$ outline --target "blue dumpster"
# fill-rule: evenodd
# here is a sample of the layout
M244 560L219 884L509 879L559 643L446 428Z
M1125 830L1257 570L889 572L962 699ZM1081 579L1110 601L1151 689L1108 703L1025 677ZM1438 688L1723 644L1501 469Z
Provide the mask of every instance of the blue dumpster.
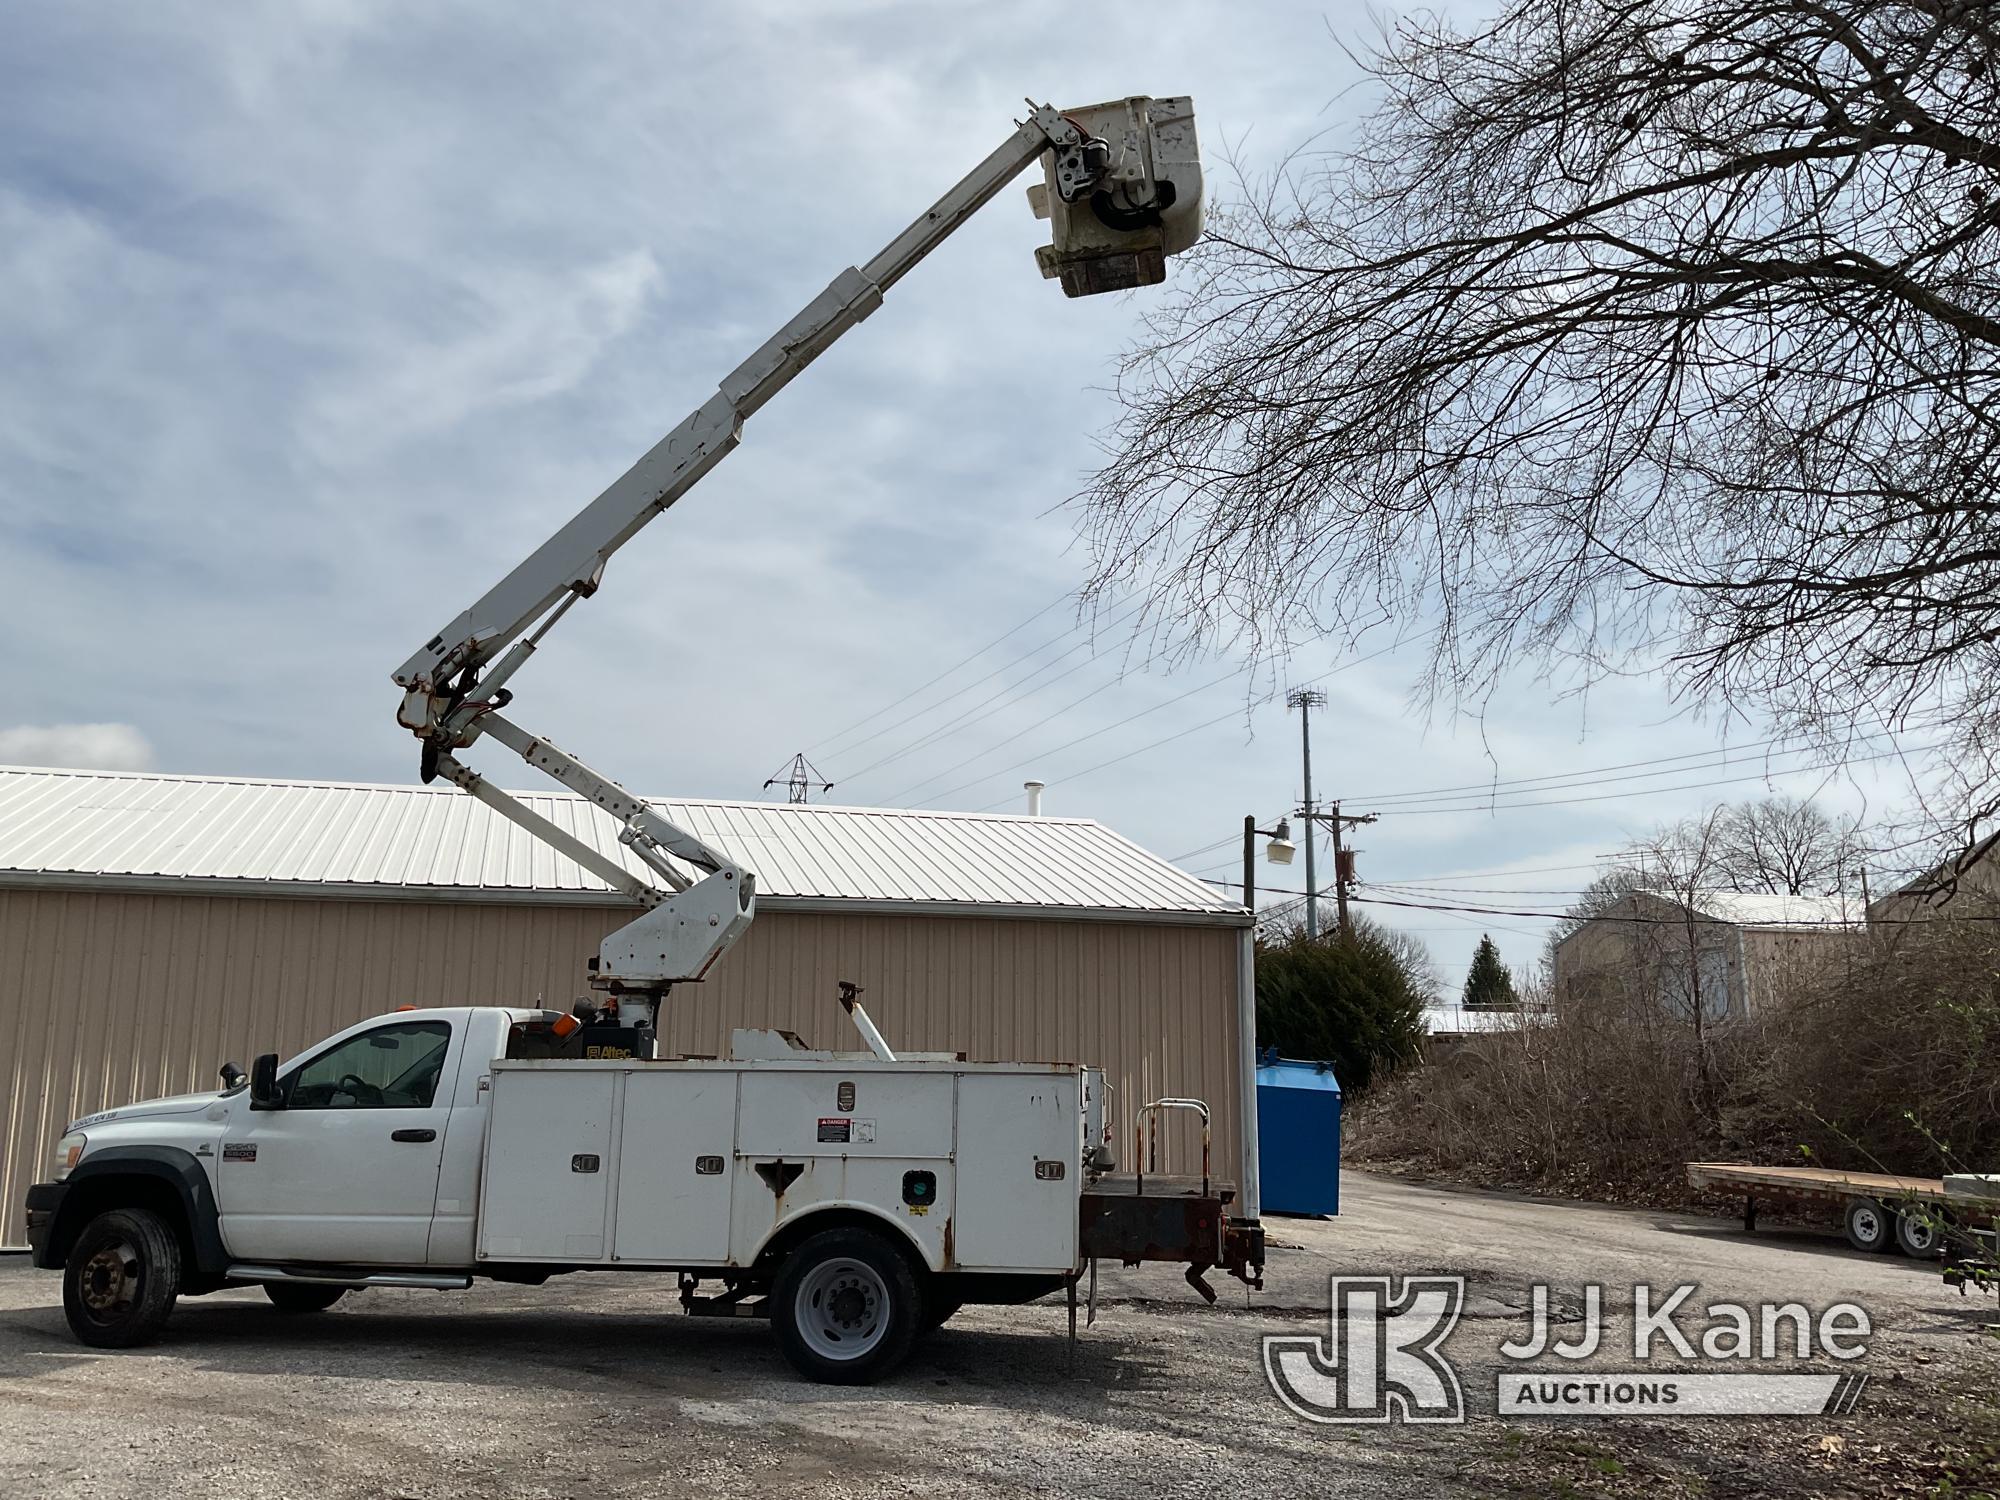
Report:
M1338 1213L1341 1110L1341 1090L1331 1063L1282 1059L1272 1049L1259 1054L1256 1079L1262 1207L1265 1212L1330 1215Z

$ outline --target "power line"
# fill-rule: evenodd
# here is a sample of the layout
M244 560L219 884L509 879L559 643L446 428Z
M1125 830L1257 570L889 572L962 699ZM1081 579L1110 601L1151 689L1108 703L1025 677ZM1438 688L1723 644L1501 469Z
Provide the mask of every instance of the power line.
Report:
M1023 698L1044 690L1092 665L1097 659L1095 652L1020 697L1008 697L1024 685L1071 655L1086 643L1081 642L983 699L944 724L922 732L914 739L848 776L850 781L940 742L961 730L990 718ZM910 717L920 717L947 702L948 698ZM961 692L980 685L976 682ZM863 740L857 744L866 744L871 740ZM894 799L883 799L886 804Z
M1237 716L1238 710L1232 710L1076 772L1064 773L1062 780L1075 781ZM1421 635L1397 641L1366 655L1350 660L1306 682L1316 683L1389 654L1422 637ZM1146 709L1106 726L1107 730L1117 728L1153 710ZM1272 702L1276 694L1268 694L1254 702L1250 707L1260 707ZM981 812L992 811L1004 805L1006 798L976 810ZM1006 773L1002 771L979 779L983 781ZM1435 634L1438 626L1421 634Z
M972 780L925 797L925 801L934 801L954 794L1068 749L1221 684L1241 677L1254 670L1254 664L1239 668L1106 726L977 777ZM912 790L953 773L1098 695L1094 692L1007 738L937 774L913 785ZM893 806L899 800L893 797L887 799Z
M1472 811L1487 805L1493 798L1518 796L1541 791L1562 791L1639 781L1693 771L1717 769L1745 763L1741 755L1725 752L1701 752L1711 758L1698 765L1666 765L1661 769L1628 772L1622 775L1602 775L1597 771L1577 771L1535 778L1518 786L1498 785L1498 789L1467 793L1436 799L1440 805L1460 805ZM1799 745L1787 750L1772 751L1764 757L1764 774L1785 774L1789 768L1771 766L1772 758L1826 753L1818 746ZM1352 801L1366 801L1386 812L1404 810L1396 804L1417 804L1431 800L1412 794L1402 799L1346 799ZM1890 731L1878 731L1859 736L1852 744L1865 745L1894 737ZM1693 756L1666 757L1665 761L1685 761ZM1835 764L1852 763L1857 757L1847 756Z
M1381 897L1356 896L1352 899L1370 904L1445 912L1461 912L1555 921L1564 920L1606 921L1640 925L1687 926L1687 918L1628 916L1597 912L1580 919L1570 911L1557 912L1511 909L1478 905L1458 905L1419 902ZM1853 920L1821 919L1761 921L1753 925L1762 928L1851 930L1863 925L1862 918ZM1877 918L1872 925L1911 925L1935 918ZM2000 914L1988 917L1967 913L1954 918L1958 920L2000 920ZM1696 911L1696 918L1730 925L1726 920Z
M1418 894L1531 895L1580 896L1587 893L1586 888L1454 887L1442 887L1391 881L1369 882L1373 888L1392 890L1402 893Z
M947 669L893 701L808 747L807 750L820 750L928 689L1043 617L1075 594L1075 590L1067 590L1033 614Z
M967 717L1007 696L1077 652L1093 645L1092 639L1085 638L971 706L941 726L920 732L915 739L844 778L851 781L988 717L990 713ZM1074 633L1078 627L1072 627L934 702L849 745L842 753L851 754L921 717L933 713ZM1085 659L1031 691L1040 692L1089 665L1102 654L1094 649ZM1145 607L1143 603L1111 621L1103 628L1111 630L1138 616ZM1008 705L1001 703L992 713Z
M1240 837L1233 834L1229 836L1195 850L1171 857L1169 863L1177 865L1238 842Z
M1412 878L1428 882L1437 882L1519 874L1526 875L1553 873L1569 873L1581 870L1597 871L1602 869L1602 864L1594 863L1553 867L1534 867L1520 870L1503 868L1463 872L1454 872L1432 876Z
M1924 753L1940 748L1937 743L1908 749L1901 747L1871 755L1728 778L1663 787L1636 788L1584 797L1485 805L1389 808L1386 814L1390 817L1475 812L1491 812L1577 805L1599 801L1772 780L1787 776L1841 770L1851 766Z

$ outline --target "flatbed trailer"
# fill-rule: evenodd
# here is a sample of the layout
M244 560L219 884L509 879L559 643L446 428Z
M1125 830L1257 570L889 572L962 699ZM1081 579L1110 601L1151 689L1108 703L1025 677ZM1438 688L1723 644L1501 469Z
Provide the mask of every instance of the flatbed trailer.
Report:
M1917 1259L1935 1259L1945 1252L1948 1229L1993 1230L2000 1201L1986 1194L1956 1191L1944 1179L1804 1166L1770 1166L1691 1161L1685 1165L1690 1186L1707 1195L1741 1199L1745 1232L1754 1232L1760 1206L1774 1206L1796 1210L1835 1209L1849 1242L1860 1250L1875 1252L1895 1248Z

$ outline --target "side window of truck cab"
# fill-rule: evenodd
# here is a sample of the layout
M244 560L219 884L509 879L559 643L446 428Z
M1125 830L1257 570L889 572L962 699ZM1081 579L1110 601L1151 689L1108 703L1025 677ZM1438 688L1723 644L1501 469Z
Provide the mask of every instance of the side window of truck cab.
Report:
M451 1026L445 1021L427 1020L387 1024L349 1037L302 1064L293 1075L286 1100L290 1109L426 1108L432 1105L449 1049Z

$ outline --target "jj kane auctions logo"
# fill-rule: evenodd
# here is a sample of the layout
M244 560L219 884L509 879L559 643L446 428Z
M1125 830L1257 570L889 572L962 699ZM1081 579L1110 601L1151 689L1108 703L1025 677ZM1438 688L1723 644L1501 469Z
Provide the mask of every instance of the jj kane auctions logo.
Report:
M1499 1355L1534 1367L1501 1371L1495 1401L1501 1415L1625 1415L1672 1412L1680 1415L1835 1414L1851 1411L1867 1381L1865 1374L1742 1369L1742 1362L1830 1360L1844 1364L1862 1357L1872 1327L1866 1310L1853 1303L1833 1304L1816 1314L1801 1303L1706 1305L1700 1325L1690 1323L1695 1286L1682 1284L1661 1297L1647 1284L1633 1288L1631 1355L1642 1369L1605 1371L1575 1368L1604 1349L1603 1288L1587 1285L1579 1325L1569 1338L1553 1337L1549 1287L1532 1287L1528 1337L1499 1344ZM1275 1394L1296 1415L1316 1423L1462 1423L1467 1411L1460 1378L1442 1348L1465 1308L1464 1277L1403 1277L1331 1277L1329 1336L1265 1336L1264 1369ZM1684 1360L1724 1362L1735 1368L1671 1372L1643 1365L1661 1351Z

